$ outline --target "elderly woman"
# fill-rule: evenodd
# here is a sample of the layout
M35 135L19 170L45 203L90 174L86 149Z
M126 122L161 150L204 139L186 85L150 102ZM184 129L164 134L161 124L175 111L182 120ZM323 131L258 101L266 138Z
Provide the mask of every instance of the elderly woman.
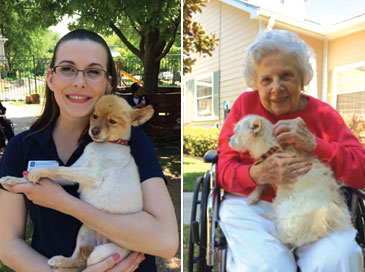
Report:
M297 248L292 252L273 235L275 228L273 222L261 215L270 212L272 199L276 196L272 186L265 190L260 202L256 205L247 205L247 197L257 184L279 184L295 182L299 175L303 175L311 169L311 163L303 158L296 158L294 154L275 153L259 164L253 166L253 161L248 153L238 153L230 148L227 139L233 135L233 127L240 119L249 114L262 115L274 124L273 134L280 144L295 144L297 148L312 154L332 168L338 180L354 188L365 188L365 149L347 127L339 114L328 104L303 93L304 87L312 80L313 72L309 61L312 54L311 49L293 33L281 30L273 30L260 35L257 41L249 48L244 65L244 77L248 86L255 90L242 93L235 102L223 126L218 143L219 160L217 169L220 186L227 192L220 209L221 227L227 239L229 246L227 264L228 271L297 271L298 265L302 271L342 271L362 271L363 261L362 251L355 241L356 231L352 229L344 232L336 232L312 244L308 244Z

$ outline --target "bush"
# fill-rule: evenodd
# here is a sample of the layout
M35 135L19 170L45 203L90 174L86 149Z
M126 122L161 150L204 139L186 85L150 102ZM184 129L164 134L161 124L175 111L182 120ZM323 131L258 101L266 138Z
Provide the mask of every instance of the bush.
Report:
M365 117L360 115L352 114L342 114L346 124L363 145L365 148Z
M190 155L192 156L203 157L206 152L211 149L217 149L217 143L220 129L206 129L195 127L184 127L183 140L183 150L184 154Z

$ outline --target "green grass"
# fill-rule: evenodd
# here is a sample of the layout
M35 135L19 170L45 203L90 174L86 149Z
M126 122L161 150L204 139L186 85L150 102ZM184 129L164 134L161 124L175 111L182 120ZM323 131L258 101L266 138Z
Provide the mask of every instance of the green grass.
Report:
M183 271L187 271L188 261L188 246L189 236L190 226L188 225L183 225L183 257L184 255L183 262L183 267L184 267Z
M183 160L183 191L186 192L190 192L194 191L194 188L196 180L199 176L203 176L208 169L209 171L211 164L209 163L204 163L203 159L198 157L195 157L184 155Z

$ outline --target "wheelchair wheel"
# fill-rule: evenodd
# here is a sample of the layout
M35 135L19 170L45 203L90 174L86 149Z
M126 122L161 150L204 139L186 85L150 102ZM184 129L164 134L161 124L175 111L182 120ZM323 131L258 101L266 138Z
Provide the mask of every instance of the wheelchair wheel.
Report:
M205 177L199 177L196 182L193 197L192 209L190 225L189 245L188 254L188 271L190 272L194 271L194 264L197 268L196 271L201 272L212 271L212 267L206 265L207 232L207 200L209 195L210 187L210 173L208 170ZM200 211L199 221L197 221L197 214L198 208ZM199 192L202 194L199 197Z
M356 240L362 249L364 249L365 247L365 208L364 199L360 196L358 196L356 200L355 206L356 205L357 205L356 209L356 213L354 221L354 226L357 231L357 233Z

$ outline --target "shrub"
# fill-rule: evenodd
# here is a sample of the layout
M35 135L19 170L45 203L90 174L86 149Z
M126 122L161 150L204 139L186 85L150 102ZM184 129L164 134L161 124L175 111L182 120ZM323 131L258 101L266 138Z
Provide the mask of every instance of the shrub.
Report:
M184 154L190 155L192 156L203 157L206 152L211 149L217 149L217 143L220 129L215 129L213 128L207 129L195 127L184 127L183 140L183 150Z
M365 148L365 117L360 115L354 114L342 114L346 124L363 145Z

